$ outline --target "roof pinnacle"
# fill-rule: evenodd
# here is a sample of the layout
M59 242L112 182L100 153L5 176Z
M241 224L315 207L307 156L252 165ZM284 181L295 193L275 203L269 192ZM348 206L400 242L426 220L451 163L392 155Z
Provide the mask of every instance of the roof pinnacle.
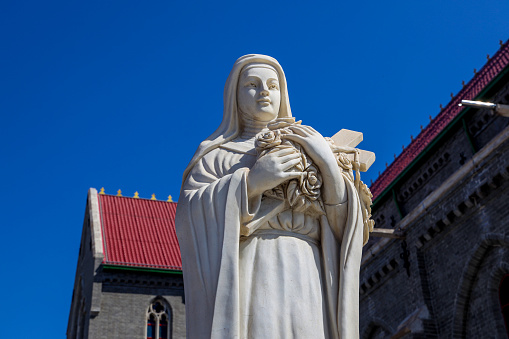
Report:
M152 194L150 201L151 200L156 200L156 198L155 194Z
M171 194L170 196L169 194L167 202L173 202Z
M134 198L139 198L139 194L137 190L134 194Z
M117 196L122 196L120 188L117 192Z
M103 194L105 194L105 190L103 186L100 190L99 194L105 195Z

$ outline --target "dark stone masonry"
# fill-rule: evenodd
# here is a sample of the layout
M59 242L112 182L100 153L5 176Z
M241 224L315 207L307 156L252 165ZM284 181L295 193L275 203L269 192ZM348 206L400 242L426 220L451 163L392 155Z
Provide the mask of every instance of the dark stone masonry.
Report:
M402 239L372 238L365 248L361 273L360 318L361 338L508 338L499 299L500 285L509 270L509 118L498 116L487 110L465 109L443 131L435 144L431 145L411 164L411 168L392 183L391 191L381 195L374 201L373 218L376 222L375 227L401 229L404 235ZM474 100L486 101L505 104L509 104L509 77L506 70Z

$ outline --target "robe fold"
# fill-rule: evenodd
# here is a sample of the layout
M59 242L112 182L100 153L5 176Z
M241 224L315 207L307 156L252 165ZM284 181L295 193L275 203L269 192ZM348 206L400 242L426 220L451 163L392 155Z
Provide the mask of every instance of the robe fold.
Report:
M331 206L325 205L326 216L313 217L287 209L280 212L268 219L260 215L278 204L262 197L250 202L248 198L246 175L257 159L251 152L237 152L230 149L218 147L210 151L196 161L183 185L177 208L176 223L182 258L186 299L187 338L358 338L359 273L364 231L359 198L352 182L343 175L348 197L347 203ZM248 234L240 230L248 224Z

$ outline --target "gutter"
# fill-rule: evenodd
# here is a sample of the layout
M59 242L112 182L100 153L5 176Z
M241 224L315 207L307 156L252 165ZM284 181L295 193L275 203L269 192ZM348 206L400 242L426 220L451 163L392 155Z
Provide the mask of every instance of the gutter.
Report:
M103 264L103 270L119 270L135 272L161 273L166 274L177 275L181 275L183 274L181 270L161 269L148 268L144 267L128 266L121 266L115 265Z

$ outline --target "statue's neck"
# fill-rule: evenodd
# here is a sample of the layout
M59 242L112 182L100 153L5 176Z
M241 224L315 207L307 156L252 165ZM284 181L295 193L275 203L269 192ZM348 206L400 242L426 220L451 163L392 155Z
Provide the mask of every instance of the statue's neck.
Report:
M268 122L261 121L255 120L249 117L248 116L247 118L245 114L240 113L242 124L242 131L240 135L241 139L249 139L253 138L259 133L266 129L267 127Z

